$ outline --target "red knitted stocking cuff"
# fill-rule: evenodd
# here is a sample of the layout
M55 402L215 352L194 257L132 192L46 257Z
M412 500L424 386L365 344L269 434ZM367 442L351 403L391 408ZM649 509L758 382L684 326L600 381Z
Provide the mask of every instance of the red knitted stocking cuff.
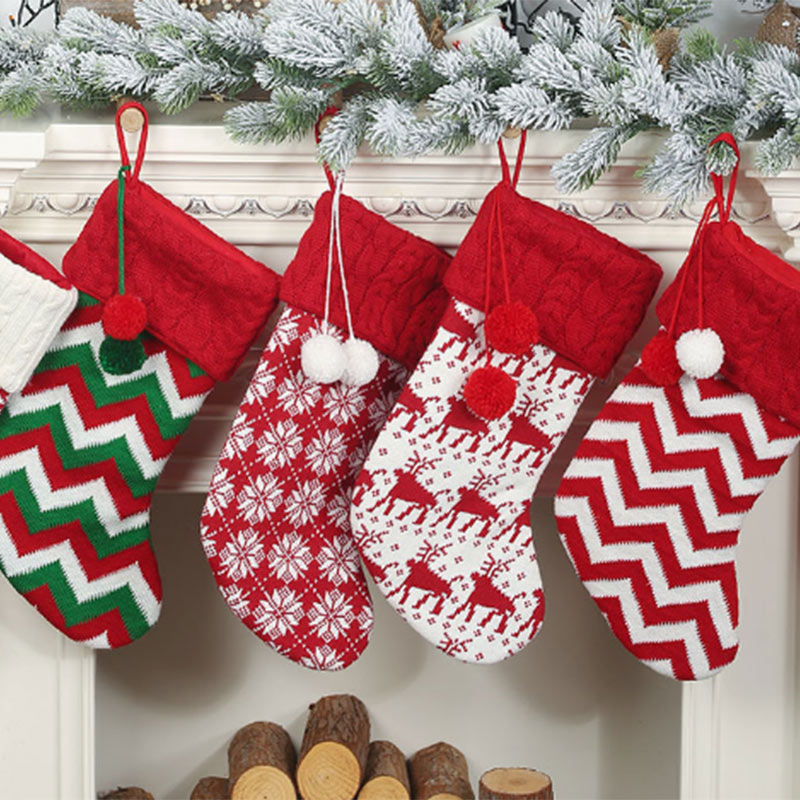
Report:
M442 278L451 260L443 250L387 221L352 198L342 195L340 202L341 230L345 276L356 336L367 341L384 354L409 368L414 366L432 337L447 303L447 295L442 286ZM324 313L332 192L326 192L317 202L312 223L302 238L295 257L285 273L281 288L281 299L295 307L322 317ZM341 283L337 266L331 274L330 322L346 330L346 317Z
M229 378L264 325L277 303L279 276L224 240L141 181L132 177L127 180L124 204L126 291L142 299L147 309L147 329L165 343L198 365L217 381ZM63 270L78 289L104 302L117 292L117 181L106 188L76 242L64 256Z
M503 239L508 270L510 300L526 303L537 315L541 342L598 377L607 374L640 324L661 276L661 268L645 255L624 245L588 224L522 196L502 183L489 192L474 223L460 247L445 278L445 285L452 296L480 310L485 308L485 275L490 221L496 197L502 221ZM490 298L492 308L506 300L496 231L492 251Z
M800 275L795 268L745 235L738 224L730 221L724 224L716 222L708 224L701 243L703 260L704 325L713 329L721 338L726 351L721 373L739 388L752 395L762 406L800 426L800 371L796 368L800 357ZM698 265L695 257L681 268L688 272L677 318L675 338L698 325ZM667 326L672 316L680 274L658 301L658 317Z

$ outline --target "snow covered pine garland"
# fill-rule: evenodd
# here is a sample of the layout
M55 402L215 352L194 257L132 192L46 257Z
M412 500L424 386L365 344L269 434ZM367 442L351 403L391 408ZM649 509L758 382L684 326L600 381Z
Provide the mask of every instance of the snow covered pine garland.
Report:
M703 29L677 33L710 13L710 0L591 0L577 24L555 11L537 18L528 53L499 24L485 26L456 50L443 47L444 35L492 14L499 0L273 0L259 14L221 13L212 21L172 0L141 0L136 5L137 30L80 8L69 11L55 34L20 29L0 30L0 110L26 116L44 101L74 107L102 106L121 96L153 101L169 114L182 111L203 96L232 101L255 85L269 93L267 100L239 103L225 112L226 127L237 141L279 142L304 136L331 102L342 108L322 133L318 155L336 169L347 167L362 143L386 156L414 156L440 149L453 154L474 143L495 141L507 127L560 130L583 118L595 121L594 131L553 169L561 189L573 191L587 187L614 164L623 143L645 129L664 128L669 136L642 173L646 189L669 195L677 205L706 191L709 172L729 174L735 159L724 143L708 150L708 144L721 131L731 131L738 141L761 137L756 166L769 175L786 169L800 150L800 55L790 48L746 39L729 52Z

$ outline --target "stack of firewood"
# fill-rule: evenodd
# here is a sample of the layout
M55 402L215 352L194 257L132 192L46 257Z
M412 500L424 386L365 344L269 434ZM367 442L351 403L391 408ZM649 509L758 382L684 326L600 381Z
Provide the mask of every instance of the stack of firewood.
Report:
M240 729L231 740L228 750L228 777L209 776L198 780L190 800L295 800L299 797L307 800L475 800L465 757L457 748L444 742L433 744L415 753L407 762L402 752L391 741L370 741L370 721L364 704L352 695L325 696L311 706L299 754L285 730L273 722L254 722ZM484 773L479 782L479 800L553 800L551 779L543 773L528 768L495 768ZM129 787L105 795L106 800L154 800L145 790Z

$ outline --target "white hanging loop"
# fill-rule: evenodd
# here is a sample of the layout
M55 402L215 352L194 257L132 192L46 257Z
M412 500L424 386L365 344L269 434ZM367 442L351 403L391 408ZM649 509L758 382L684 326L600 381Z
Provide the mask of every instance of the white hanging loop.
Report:
M341 171L336 176L331 206L331 215L323 322L322 331L304 342L301 353L301 363L305 376L319 383L329 384L340 380L347 385L362 386L374 379L379 367L378 356L371 344L355 337L345 273L340 224L340 203L345 173ZM334 253L334 247L337 259L347 327L348 339L343 345L329 323Z

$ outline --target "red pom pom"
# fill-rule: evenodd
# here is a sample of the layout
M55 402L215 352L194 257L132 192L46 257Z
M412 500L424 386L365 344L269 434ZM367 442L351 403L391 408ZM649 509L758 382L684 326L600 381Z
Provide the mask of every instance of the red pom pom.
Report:
M664 331L660 331L644 348L641 359L641 368L648 379L658 386L667 386L676 385L683 373L677 358L675 340Z
M488 420L500 418L510 410L514 403L516 391L516 382L498 367L488 366L476 369L470 376L464 386L464 398L469 409L478 416Z
M141 299L129 294L117 295L111 297L105 304L102 316L102 322L105 333L110 337L119 340L134 340L141 334L147 323L147 314L145 305Z
M493 348L501 352L519 355L524 354L532 345L536 344L539 338L539 330L537 318L532 310L522 302L516 301L512 303L506 303L496 306L489 314L485 323L485 333L488 344Z

